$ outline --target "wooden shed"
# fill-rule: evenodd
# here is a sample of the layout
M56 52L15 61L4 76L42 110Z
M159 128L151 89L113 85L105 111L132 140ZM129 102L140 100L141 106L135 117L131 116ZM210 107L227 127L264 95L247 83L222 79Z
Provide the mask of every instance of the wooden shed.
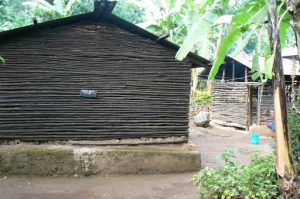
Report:
M212 96L213 98L211 106L211 118L217 122L225 125L232 126L245 129L249 129L250 126L255 123L259 120L259 123L268 121L273 119L273 114L266 110L273 109L273 104L265 103L267 96L264 97L259 107L258 102L258 97L259 91L262 87L261 83L253 82L229 82L217 80L212 83Z
M239 55L234 59L230 57L226 57L225 62L219 71L216 81L212 82L212 96L213 98L211 108L211 118L223 124L229 125L241 128L249 129L250 125L262 125L274 120L274 109L272 85L271 80L263 85L258 82L252 81L251 74L252 57L248 55ZM300 66L297 60L300 59L285 53L283 55L283 65L286 85L287 105L290 109L292 105L291 103L292 83L295 88L300 86ZM260 59L260 62L262 66L264 60Z
M6 62L0 69L0 140L18 139L23 140L94 140L132 138L165 138L174 136L187 138L188 134L188 120L190 89L190 67L206 67L209 62L194 54L190 53L185 61L179 62L175 60L175 55L179 47L166 40L160 40L159 37L120 18L111 13L116 3L112 2L101 1L95 3L95 8L93 12L29 26L0 33L0 55L4 57Z

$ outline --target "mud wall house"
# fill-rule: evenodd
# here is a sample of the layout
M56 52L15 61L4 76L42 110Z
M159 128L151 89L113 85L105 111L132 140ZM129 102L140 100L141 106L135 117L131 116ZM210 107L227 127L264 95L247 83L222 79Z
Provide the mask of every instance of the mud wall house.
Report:
M208 61L194 54L190 53L185 61L181 62L175 60L175 55L179 47L166 40L160 40L158 36L152 34L112 14L116 2L95 2L95 8L93 12L21 28L0 33L0 54L6 59L6 65L1 65L0 80L0 140L14 139L27 140L97 140L131 138L158 138L179 137L181 142L186 142L188 134L188 119L190 88L190 68L199 66L206 67Z
M273 101L272 86L271 81L263 86L258 82L252 81L251 76L251 56L241 55L235 58L226 57L225 61L218 73L217 78L212 84L212 91L213 101L211 107L211 118L223 124L248 129L252 124L257 124L261 125L274 120ZM291 81L293 74L294 77L295 86L299 86L300 71L300 67L298 63L293 60L298 60L285 53L283 55L283 62L287 93L290 93ZM287 106L291 106L289 102Z

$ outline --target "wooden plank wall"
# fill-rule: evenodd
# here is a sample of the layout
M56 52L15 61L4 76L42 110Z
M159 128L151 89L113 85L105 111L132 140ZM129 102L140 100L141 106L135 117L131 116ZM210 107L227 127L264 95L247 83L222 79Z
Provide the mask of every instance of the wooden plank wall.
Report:
M190 65L186 62L179 62L174 59L175 51L165 48L151 41L109 25L93 22L85 22L52 29L37 31L13 38L0 41L0 53L6 60L6 65L0 67L0 139L43 140L68 140L126 138L188 136L188 120L190 77ZM80 89L92 89L98 91L98 98L92 99L80 97Z
M242 126L246 126L247 122L247 83L241 82L230 82L214 81L212 84L212 96L213 98L211 106L211 119L219 120L230 123L235 123Z

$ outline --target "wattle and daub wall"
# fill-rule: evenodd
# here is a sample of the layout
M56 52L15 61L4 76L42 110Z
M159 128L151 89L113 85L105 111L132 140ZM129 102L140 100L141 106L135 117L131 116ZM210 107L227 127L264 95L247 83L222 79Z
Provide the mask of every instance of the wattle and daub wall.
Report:
M184 136L188 136L188 118L190 75L190 65L186 62L179 62L174 59L176 51L158 45L155 41L149 40L107 24L95 22L83 22L74 24L20 34L0 42L0 54L6 59L6 65L1 65L0 74L0 139L43 140L67 140L127 138ZM97 98L88 98L80 96L80 91L84 89L97 91Z

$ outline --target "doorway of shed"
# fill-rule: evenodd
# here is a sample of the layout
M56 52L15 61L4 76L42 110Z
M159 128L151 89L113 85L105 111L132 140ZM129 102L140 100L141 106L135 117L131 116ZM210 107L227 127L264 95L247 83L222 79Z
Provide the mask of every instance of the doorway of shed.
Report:
M199 68L195 68L191 69L191 76L190 103L190 114L189 112L190 118L191 118L201 111L209 112L210 110L210 105L211 95L209 91L209 86L206 73L209 71L207 69L202 67L197 67Z
M248 97L249 95L248 102L248 122L247 126L249 127L253 125L259 125L267 123L271 121L273 121L274 115L273 106L273 102L272 85L270 84L264 84L266 85L250 86L249 84L248 91Z

